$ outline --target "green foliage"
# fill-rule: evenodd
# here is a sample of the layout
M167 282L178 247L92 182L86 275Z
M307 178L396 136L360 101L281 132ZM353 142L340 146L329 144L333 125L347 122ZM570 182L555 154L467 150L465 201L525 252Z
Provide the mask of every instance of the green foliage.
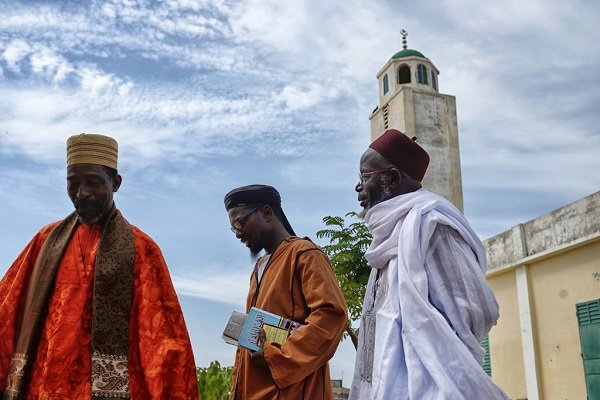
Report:
M200 399L205 400L227 400L232 387L232 367L222 367L218 361L213 361L208 368L197 368L198 391Z
M363 255L371 242L372 238L366 226L360 221L352 222L347 227L344 218L337 216L325 216L322 221L328 227L315 233L318 238L328 238L330 243L322 247L330 259L330 260L344 296L348 305L350 320L356 320L360 318L366 287L371 270ZM349 325L347 332L351 337L356 348L356 333ZM357 212L348 212L345 217L358 218Z

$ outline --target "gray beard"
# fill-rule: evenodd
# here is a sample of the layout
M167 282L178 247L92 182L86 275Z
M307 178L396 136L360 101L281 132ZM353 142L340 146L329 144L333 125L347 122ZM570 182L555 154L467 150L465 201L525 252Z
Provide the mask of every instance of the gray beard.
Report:
M359 213L358 211L357 215L361 220L364 220L366 213L374 206L380 203L388 200L394 197L389 187L384 187L380 195L377 199L370 200L370 204L368 208L363 208ZM375 203L371 205L372 201L373 202Z
M78 215L78 219L80 223L88 225L90 225L98 223L104 216L104 214L102 214L90 219L85 219L81 217L83 216Z
M357 217L362 220L364 221L365 216L368 210L369 209L363 208L362 210L357 213Z
M390 199L393 197L392 193L389 187L384 187L381 195L379 200L377 204Z

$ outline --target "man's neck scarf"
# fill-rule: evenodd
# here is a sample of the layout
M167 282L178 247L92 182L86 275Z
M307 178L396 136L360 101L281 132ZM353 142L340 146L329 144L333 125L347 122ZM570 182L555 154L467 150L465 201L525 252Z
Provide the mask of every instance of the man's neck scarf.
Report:
M95 262L92 322L91 377L92 397L101 397L105 399L129 398L128 356L129 319L133 288L134 237L129 224L114 205L106 219ZM46 240L36 260L28 286L25 305L21 319L14 353L12 357L5 394L6 399L15 400L24 398L40 335L44 325L47 309L53 290L57 271L64 253L78 225L77 213L72 213L55 227Z

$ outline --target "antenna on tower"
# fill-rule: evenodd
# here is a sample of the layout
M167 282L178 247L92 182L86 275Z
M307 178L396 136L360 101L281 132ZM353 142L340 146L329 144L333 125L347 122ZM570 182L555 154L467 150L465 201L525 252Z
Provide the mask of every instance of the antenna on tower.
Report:
M406 50L407 48L407 40L408 32L404 29L403 28L400 32L402 36L403 49Z

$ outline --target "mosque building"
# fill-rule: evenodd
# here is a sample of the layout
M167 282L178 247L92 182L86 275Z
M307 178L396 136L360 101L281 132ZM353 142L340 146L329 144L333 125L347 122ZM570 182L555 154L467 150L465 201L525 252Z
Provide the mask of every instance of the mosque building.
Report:
M487 351L484 369L506 392L511 399L527 400L575 400L579 399L600 400L600 191L532 220L512 227L506 231L484 241L488 260L487 278L500 304L500 320L481 344ZM439 69L419 51L407 48L407 33L403 29L403 49L392 56L378 73L379 104L371 114L371 140L375 139L387 129L395 128L416 139L431 155L431 163L423 183L424 187L449 199L462 211L463 201L455 96L439 93Z

